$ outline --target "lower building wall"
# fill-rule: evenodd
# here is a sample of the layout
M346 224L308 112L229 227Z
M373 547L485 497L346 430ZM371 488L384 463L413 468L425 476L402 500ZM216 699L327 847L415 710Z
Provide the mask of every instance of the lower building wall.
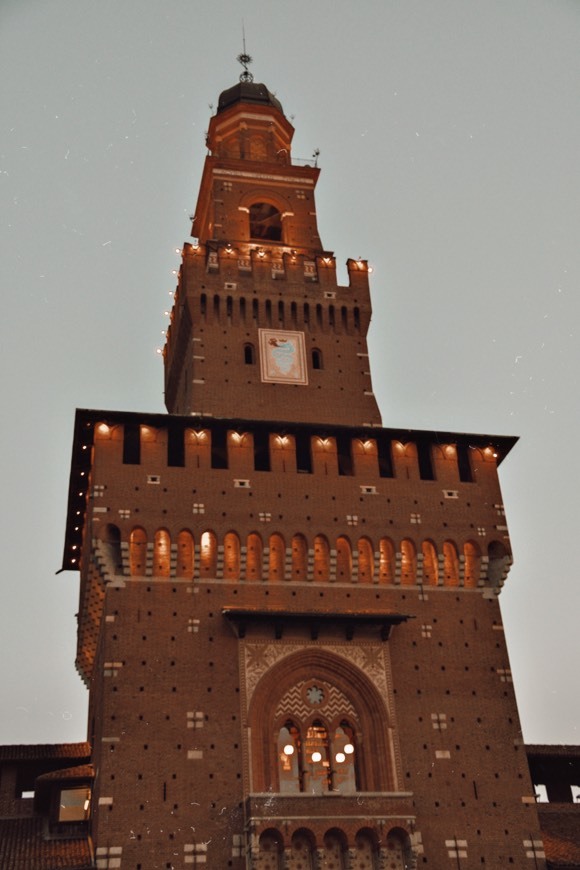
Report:
M93 706L102 710L94 725L94 752L97 772L92 829L99 867L121 866L133 870L203 865L216 868L273 867L277 848L298 859L297 841L305 837L313 854L328 847L352 851L351 865L369 849L398 851L417 866L488 866L544 867L537 813L523 747L497 599L486 599L479 590L356 589L356 611L408 614L385 641L376 627L354 624L354 632L345 631L344 620L324 622L314 633L311 622L269 620L241 626L221 611L238 607L242 596L247 610L310 613L327 609L347 615L352 606L352 586L337 584L331 588L304 584L241 584L144 578L107 586L98 657L92 683ZM332 740L339 725L353 723L359 783L314 795L281 783L278 734L289 718L301 729L305 747L310 725L324 723Z

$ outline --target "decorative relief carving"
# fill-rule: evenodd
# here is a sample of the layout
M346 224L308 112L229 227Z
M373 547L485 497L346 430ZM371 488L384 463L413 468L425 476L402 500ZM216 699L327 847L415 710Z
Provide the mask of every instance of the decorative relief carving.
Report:
M359 643L355 645L351 642L347 644L315 644L316 648L330 652L356 665L371 680L390 707L389 677L384 645ZM243 649L246 696L248 707L254 691L260 679L274 664L303 648L303 644L298 641L294 643L243 643Z
M356 721L356 713L349 699L337 688L326 682L320 681L323 692L323 700L316 704L316 710L330 722L339 716L348 716ZM298 719L305 720L313 711L313 703L308 703L307 694L305 699L305 687L310 686L309 681L301 681L295 686L288 690L280 700L276 710L276 717L287 715L290 710Z

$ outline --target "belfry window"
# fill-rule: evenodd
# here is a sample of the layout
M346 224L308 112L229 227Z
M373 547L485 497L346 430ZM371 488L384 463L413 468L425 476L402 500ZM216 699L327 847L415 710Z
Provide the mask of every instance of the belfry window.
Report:
M281 214L272 204L262 202L252 204L249 209L250 229L250 237L253 239L259 239L269 241L281 241L282 237L282 229Z

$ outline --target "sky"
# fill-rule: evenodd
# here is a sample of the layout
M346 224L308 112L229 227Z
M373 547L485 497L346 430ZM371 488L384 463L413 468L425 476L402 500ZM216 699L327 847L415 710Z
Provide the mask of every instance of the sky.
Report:
M205 153L204 134L220 91L238 82L243 22L254 75L276 93L296 130L292 155L306 158L320 148L317 211L322 242L342 262L358 255L371 261L374 312L369 341L374 387L386 426L516 435L521 439L499 469L515 561L500 599L525 740L536 743L580 743L579 653L580 555L578 540L580 317L580 112L580 5L574 0L298 0L214 0L0 0L0 253L3 315L0 319L2 436L1 473L0 743L67 742L86 737L86 692L74 668L78 574L58 571L61 564L75 407L163 412L161 347L179 258L175 251L188 237Z

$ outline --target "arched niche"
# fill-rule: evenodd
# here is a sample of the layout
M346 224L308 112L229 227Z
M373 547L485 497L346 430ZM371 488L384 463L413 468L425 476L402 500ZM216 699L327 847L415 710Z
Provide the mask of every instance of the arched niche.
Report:
M436 548L433 542L429 540L422 541L423 567L423 582L427 585L437 586L438 582L438 557Z
M155 533L154 540L153 573L155 576L166 577L170 577L171 563L171 541L169 533L166 529L158 529Z
M129 556L130 574L133 576L145 576L146 570L147 538L145 530L141 527L136 527L130 532L129 539Z
M177 549L176 572L176 576L183 577L193 577L194 567L194 541L192 533L188 530L184 529L177 534Z
M224 536L224 579L237 580L240 575L240 541L238 536L235 532L231 531Z

